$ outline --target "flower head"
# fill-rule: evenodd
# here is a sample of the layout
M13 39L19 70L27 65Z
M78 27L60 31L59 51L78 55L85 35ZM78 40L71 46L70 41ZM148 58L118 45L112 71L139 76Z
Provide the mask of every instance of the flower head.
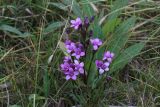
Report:
M71 20L70 23L71 21L71 27L72 27L76 30L81 26L82 22L80 18L79 17L75 20Z
M71 80L69 79L74 80L76 80L78 75L80 74L84 74L84 63L82 62L80 62L77 60L72 61L71 57L69 56L65 56L63 62L60 66L60 67L62 71L66 77L66 80Z
M74 51L72 55L73 56L77 57L75 58L78 59L83 56L85 55L85 53L83 45L79 43L77 43L76 46L76 48L74 48Z
M100 39L96 38L94 39L90 39L91 44L93 45L93 49L95 50L99 49L97 48L102 45L102 41Z
M72 61L70 56L65 56L64 58L64 62L68 63L72 63L70 62Z
M79 72L80 74L84 74L84 69L83 66L84 68L84 63L82 62L77 61L79 60L74 60L75 68L75 70Z
M69 53L73 52L76 46L75 47L75 43L69 40L66 40L65 42L65 46L67 50L68 54Z
M96 65L97 69L98 67L99 73L99 74L103 74L105 71L109 71L109 67L110 63L108 62L104 62L100 60L96 60L95 64L96 62Z
M103 60L107 60L108 62L112 62L113 56L114 58L114 53L113 53L109 51L108 51L104 53Z
M61 69L66 76L66 80L73 79L71 80L76 80L76 79L79 74L80 73L76 70L75 69L75 64L71 62L70 63L66 62L65 61L64 59L64 63L60 65Z
M71 80L76 80L77 78L77 74L78 76L79 72L76 72L71 68L67 74L66 75L66 80L73 79Z

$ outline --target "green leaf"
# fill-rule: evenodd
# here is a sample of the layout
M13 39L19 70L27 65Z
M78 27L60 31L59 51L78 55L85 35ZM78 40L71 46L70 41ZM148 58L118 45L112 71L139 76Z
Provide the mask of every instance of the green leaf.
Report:
M104 39L104 36L101 28L98 24L98 20L96 18L93 24L93 35L94 33L93 37L96 38Z
M134 26L135 22L135 18L133 17L131 18L130 18L122 23L116 30L111 37L111 39L109 41L108 46L108 50L112 51L113 52L117 55L121 49L122 49L129 38L129 30Z
M22 38L26 37L33 36L33 35L27 32L23 33L18 30L17 28L7 25L0 25L0 30L4 31L8 33L9 32L10 33L17 34L15 35L7 34L12 36L15 37L22 37Z
M37 94L31 94L29 97L29 101L32 101L33 99L38 100L42 100L46 98L41 96L40 96Z
M72 0L63 0L62 2L67 5L71 5L72 4Z
M44 74L43 81L44 92L46 97L48 97L49 94L50 84L49 76L47 70L46 70Z
M92 62L90 63L92 63L91 66L90 70L88 72L88 77L87 84L90 86L92 86L94 82L96 74L97 74L97 69L94 61Z
M73 12L77 17L81 17L82 19L83 15L81 9L79 5L76 1L77 0L73 0L73 3L72 8Z
M65 11L69 10L68 9L67 6L62 3L59 3L49 2L49 5L52 5L56 7Z
M10 32L18 35L22 35L22 34L19 30L14 27L7 25L0 25L0 30Z
M62 2L68 6L72 6L72 10L75 16L77 17L81 17L82 19L83 15L81 9L79 5L76 1L76 0L71 1L73 0L63 0L64 1Z
M19 105L9 105L9 107L22 107Z
M117 18L121 13L124 8L128 3L128 0L116 0L113 4L112 9L111 7L111 12L108 18L108 20L111 20Z
M63 26L64 26L65 23L63 22L54 22L50 24L44 29L44 34L47 34L54 31L59 28Z
M120 22L121 21L118 17L121 13L123 9L123 7L127 5L128 4L128 0L116 0L113 4L112 9L111 7L111 12L109 14L107 21L104 26L103 29L103 33L108 36L108 34L114 30L115 28Z
M117 57L113 62L111 68L110 72L111 70L111 72L122 69L125 65L129 63L133 58L139 54L139 53L143 48L145 44L146 43L137 43L131 46L126 49L118 56Z
M115 18L115 19L110 20L104 25L102 29L103 29L103 33L107 36L108 36L108 34L114 31L117 25L119 25L121 21L119 18Z
M88 0L80 0L83 2L82 6L83 12L85 16L92 17L94 14L95 13L93 9L90 4L90 1Z

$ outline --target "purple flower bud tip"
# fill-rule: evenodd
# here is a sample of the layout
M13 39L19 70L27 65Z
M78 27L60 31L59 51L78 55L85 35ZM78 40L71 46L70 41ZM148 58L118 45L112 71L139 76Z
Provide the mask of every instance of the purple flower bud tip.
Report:
M95 17L93 15L90 20L90 22L93 22Z
M89 24L89 20L88 17L85 17L84 20L84 24L87 28Z
M93 50L98 50L99 46L103 45L102 44L102 41L100 39L96 38L94 39L90 39L90 41L93 46Z
M71 24L71 28L72 27L76 30L81 26L82 22L80 18L79 17L75 20L71 20L70 22Z
M107 76L106 80L107 79L109 81L113 80L112 79L112 77L111 76Z

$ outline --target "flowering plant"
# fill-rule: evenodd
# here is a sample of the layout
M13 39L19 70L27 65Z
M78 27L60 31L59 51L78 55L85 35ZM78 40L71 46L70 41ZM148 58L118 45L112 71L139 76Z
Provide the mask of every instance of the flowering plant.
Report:
M101 107L107 103L107 93L106 89L110 88L110 80L114 80L114 75L118 75L118 72L136 56L143 48L145 43L136 43L132 45L127 43L128 40L136 20L135 16L124 20L119 17L123 7L128 4L128 0L115 0L112 7L109 15L107 14L108 17L104 16L103 11L96 15L92 7L88 4L83 4L82 9L76 1L72 2L64 2L68 5L73 5L73 14L79 17L74 20L71 20L69 26L66 30L66 34L60 47L65 55L58 66L59 67L64 80L66 81L62 86L64 91L63 97L64 97L76 105L80 105L83 107ZM84 18L83 19L84 15L89 16Z
M103 40L97 37L94 37L94 34L92 28L90 27L92 24L94 20L94 17L89 18L87 17L83 18L85 19L83 20L79 17L74 20L71 20L70 23L71 24L70 26L66 31L67 37L64 41L64 45L66 50L66 56L64 56L62 64L60 64L60 68L65 77L66 80L69 81L75 82L78 81L82 81L82 82L87 88L87 90L93 91L94 89L98 89L95 83L104 80L108 77L107 75L110 69L110 65L111 65L115 55L114 53L108 50L103 52L99 52L100 49L103 44ZM99 55L100 53L102 57L101 58L97 58L96 56L98 52ZM99 87L101 87L101 85L105 85L103 83L98 86ZM77 34L75 37L75 33ZM84 103L87 104L88 107L88 103Z
M88 76L89 73L92 73L90 66L87 70L87 67L85 66L87 62L84 62L84 59L89 56L88 55L87 52L89 51L86 49L93 50L91 51L93 54L97 54L96 53L101 45L102 45L102 40L98 38L95 38L91 37L95 34L93 34L91 29L89 30L88 30L90 25L93 21L93 17L90 19L87 17L86 16L83 22L82 19L78 17L74 20L72 20L70 21L71 25L70 27L77 32L81 33L80 34L77 41L72 39L68 37L65 41L65 47L68 54L68 55L64 57L63 63L60 65L61 69L61 70L64 74L66 78L66 80L76 80L79 75L84 78L84 83L86 83ZM108 71L109 71L109 67L114 57L114 53L110 52L111 51L106 51L104 54L103 58L102 60L98 59L94 60L94 55L93 58L92 57L91 62L95 62L97 70L99 73L99 75L101 75ZM92 46L89 48L87 47ZM67 33L69 33L68 31ZM72 34L71 35L72 37Z

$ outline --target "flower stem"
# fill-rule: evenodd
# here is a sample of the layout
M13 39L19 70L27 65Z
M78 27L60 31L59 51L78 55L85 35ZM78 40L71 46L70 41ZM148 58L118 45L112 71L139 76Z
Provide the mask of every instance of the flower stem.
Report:
M95 55L95 51L93 51L92 57L90 63L88 71L88 76L89 76L92 63L93 60Z

